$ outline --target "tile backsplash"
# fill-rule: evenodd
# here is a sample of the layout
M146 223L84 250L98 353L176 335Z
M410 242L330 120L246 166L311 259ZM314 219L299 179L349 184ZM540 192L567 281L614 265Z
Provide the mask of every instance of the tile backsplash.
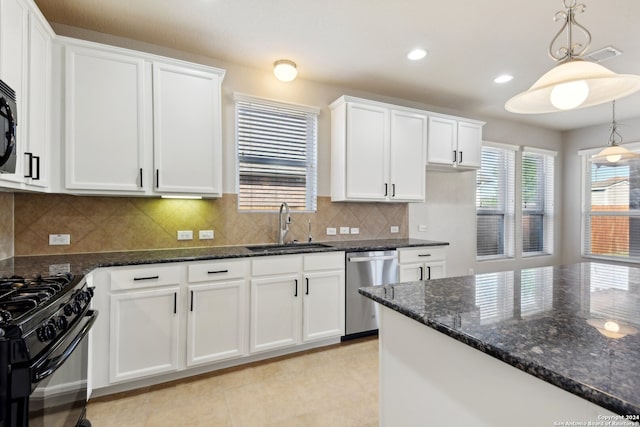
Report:
M14 195L11 193L0 192L0 260L12 257L14 252Z
M211 246L271 243L277 241L278 213L238 213L236 194L225 194L221 199L191 200L144 198L78 196L51 194L17 193L12 197L14 208L14 251L16 256L70 253L82 253ZM353 240L408 237L408 208L406 203L332 203L329 197L318 197L316 213L293 213L288 239L307 241L309 219L311 223L313 241ZM71 245L49 246L48 234L70 234ZM177 230L193 230L194 240L177 241ZM198 240L198 230L212 230L216 233L214 240ZM359 228L359 235L340 235L340 227ZM336 227L338 234L334 236L326 235L326 227ZM399 226L399 234L390 234L390 226ZM0 195L0 211L4 210L5 199ZM0 219L0 233L4 232L5 225Z

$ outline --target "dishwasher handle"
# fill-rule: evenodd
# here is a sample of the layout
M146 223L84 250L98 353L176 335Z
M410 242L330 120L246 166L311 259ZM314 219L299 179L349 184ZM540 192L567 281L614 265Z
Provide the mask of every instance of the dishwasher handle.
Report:
M367 262L376 261L389 260L393 260L397 259L397 255L387 255L389 256L385 256L355 257L350 257L348 258L348 262Z

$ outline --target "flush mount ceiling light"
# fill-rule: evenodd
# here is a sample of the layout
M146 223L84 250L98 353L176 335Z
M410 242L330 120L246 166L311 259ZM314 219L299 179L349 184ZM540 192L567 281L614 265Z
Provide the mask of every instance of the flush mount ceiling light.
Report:
M564 24L549 44L549 55L559 64L538 79L530 89L511 98L505 105L507 111L522 114L531 114L555 112L592 106L618 99L640 90L640 75L617 74L598 64L583 60L583 56L591 41L591 33L575 20L575 14L584 12L585 4L578 4L576 0L563 0L565 10L555 13L554 20L564 20ZM583 42L573 42L573 28L579 29L584 38ZM567 46L554 47L566 29L567 35Z
M424 49L420 48L417 48L412 50L407 54L407 58L410 60L414 61L422 59L427 56L428 52Z
M619 145L622 143L622 137L617 128L617 124L615 120L615 100L611 103L613 104L612 122L610 126L610 134L608 142L608 146L601 151L596 155L592 156L592 163L598 165L615 166L619 166L627 164L629 160L640 158L640 154L635 153Z
M274 63L274 67L273 72L277 79L284 82L288 82L292 81L296 78L297 74L297 70L295 62L289 60L283 59L284 60L279 60Z

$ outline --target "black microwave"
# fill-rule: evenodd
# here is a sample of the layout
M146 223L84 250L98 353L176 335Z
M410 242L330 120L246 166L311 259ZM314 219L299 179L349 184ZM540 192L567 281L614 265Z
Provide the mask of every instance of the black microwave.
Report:
M16 95L14 90L0 79L0 173L15 173L16 165L16 140L17 118Z

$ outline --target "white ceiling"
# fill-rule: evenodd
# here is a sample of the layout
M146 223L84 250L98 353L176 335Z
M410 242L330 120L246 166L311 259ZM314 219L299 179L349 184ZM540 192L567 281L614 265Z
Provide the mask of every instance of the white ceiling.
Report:
M504 111L505 100L526 89L555 63L547 55L548 45L562 24L552 21L555 12L563 9L562 0L457 0L123 0L35 0L49 21L129 38L267 70L278 59L290 59L298 63L299 77L462 111L471 115L502 118L563 130L611 122L611 105L593 107L569 112L522 116ZM591 51L611 45L622 51L623 55L604 62L605 66L618 73L640 74L640 0L584 0L587 7L576 19L592 33ZM619 120L640 116L640 94L635 94L617 102L616 115ZM430 53L424 61L412 62L406 59L406 53L415 46L425 47ZM505 72L516 76L512 82L501 85L493 84L493 78Z

